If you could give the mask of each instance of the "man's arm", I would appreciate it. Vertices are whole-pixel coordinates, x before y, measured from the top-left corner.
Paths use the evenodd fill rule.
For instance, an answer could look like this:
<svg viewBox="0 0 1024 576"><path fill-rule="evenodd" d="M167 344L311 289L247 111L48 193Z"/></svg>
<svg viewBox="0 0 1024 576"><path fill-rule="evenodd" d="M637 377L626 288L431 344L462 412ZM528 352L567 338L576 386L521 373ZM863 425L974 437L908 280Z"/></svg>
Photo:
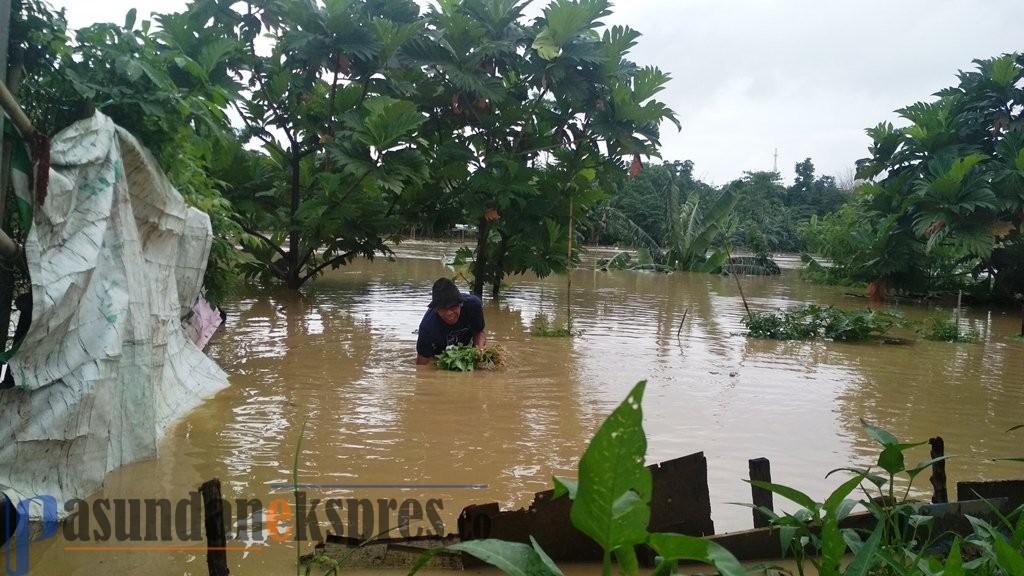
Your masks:
<svg viewBox="0 0 1024 576"><path fill-rule="evenodd" d="M425 365L433 363L436 359L435 358L425 357L417 354L416 361L416 365Z"/></svg>
<svg viewBox="0 0 1024 576"><path fill-rule="evenodd" d="M483 349L486 345L486 337L484 331L480 331L473 335L473 345L479 349Z"/></svg>

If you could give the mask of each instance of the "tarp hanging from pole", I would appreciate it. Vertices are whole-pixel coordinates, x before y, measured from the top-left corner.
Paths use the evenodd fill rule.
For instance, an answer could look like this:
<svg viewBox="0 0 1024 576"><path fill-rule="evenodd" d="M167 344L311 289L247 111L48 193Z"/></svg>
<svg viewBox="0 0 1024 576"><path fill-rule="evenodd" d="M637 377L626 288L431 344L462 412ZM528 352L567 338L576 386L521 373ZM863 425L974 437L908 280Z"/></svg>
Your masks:
<svg viewBox="0 0 1024 576"><path fill-rule="evenodd" d="M187 206L143 145L105 116L98 113L57 134L52 140L49 190L43 206L36 206L25 247L32 282L33 314L31 328L10 363L18 387L0 391L0 489L14 500L36 495L52 495L59 501L86 496L98 489L108 471L131 462L155 456L157 443L171 423L228 383L225 374L188 339L180 319L197 299L212 237L208 215Z"/></svg>

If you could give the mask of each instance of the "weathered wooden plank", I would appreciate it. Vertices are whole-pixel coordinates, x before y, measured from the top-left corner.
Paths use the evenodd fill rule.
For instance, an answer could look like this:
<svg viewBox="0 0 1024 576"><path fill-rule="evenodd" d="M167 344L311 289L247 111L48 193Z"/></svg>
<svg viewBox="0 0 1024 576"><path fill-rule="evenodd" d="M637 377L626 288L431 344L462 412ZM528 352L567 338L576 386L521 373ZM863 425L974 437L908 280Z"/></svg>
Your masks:
<svg viewBox="0 0 1024 576"><path fill-rule="evenodd" d="M1014 480L978 481L962 481L957 483L957 500L1006 498L1010 511L1024 505L1024 478Z"/></svg>
<svg viewBox="0 0 1024 576"><path fill-rule="evenodd" d="M459 517L459 536L462 541L483 538L498 538L511 541L529 543L531 535L551 558L557 561L586 561L601 560L602 552L598 545L571 525L569 512L572 502L567 498L552 500L553 491L536 493L533 503L527 508L514 511L501 511L497 503L467 506ZM697 453L649 466L652 474L652 501L649 528L650 532L672 532L696 536L704 536L714 533L707 479L707 463L703 453Z"/></svg>

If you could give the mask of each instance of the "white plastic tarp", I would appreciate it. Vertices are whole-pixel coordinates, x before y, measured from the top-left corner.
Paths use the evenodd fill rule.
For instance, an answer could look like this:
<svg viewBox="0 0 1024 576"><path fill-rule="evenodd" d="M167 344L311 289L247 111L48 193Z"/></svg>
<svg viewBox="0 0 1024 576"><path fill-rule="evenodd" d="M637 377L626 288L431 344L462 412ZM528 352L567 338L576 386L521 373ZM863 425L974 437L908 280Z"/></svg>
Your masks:
<svg viewBox="0 0 1024 576"><path fill-rule="evenodd" d="M0 391L0 490L15 501L35 495L51 495L61 502L97 491L107 473L117 467L156 455L156 445L170 423L228 384L226 376L187 336L180 320L197 299L212 237L208 216L187 206L143 145L105 116L98 113L57 134L52 140L49 188L43 207L37 207L25 246L32 282L33 316L30 330L10 363L18 387Z"/></svg>

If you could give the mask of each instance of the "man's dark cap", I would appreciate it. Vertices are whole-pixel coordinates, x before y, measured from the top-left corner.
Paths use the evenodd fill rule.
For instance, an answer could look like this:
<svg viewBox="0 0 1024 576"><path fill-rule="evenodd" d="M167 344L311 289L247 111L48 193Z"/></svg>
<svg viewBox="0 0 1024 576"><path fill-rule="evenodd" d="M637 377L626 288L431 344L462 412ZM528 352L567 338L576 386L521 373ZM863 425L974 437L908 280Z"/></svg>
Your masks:
<svg viewBox="0 0 1024 576"><path fill-rule="evenodd" d="M434 282L432 289L432 299L429 305L430 308L450 308L455 306L462 302L462 294L451 279L443 277Z"/></svg>

